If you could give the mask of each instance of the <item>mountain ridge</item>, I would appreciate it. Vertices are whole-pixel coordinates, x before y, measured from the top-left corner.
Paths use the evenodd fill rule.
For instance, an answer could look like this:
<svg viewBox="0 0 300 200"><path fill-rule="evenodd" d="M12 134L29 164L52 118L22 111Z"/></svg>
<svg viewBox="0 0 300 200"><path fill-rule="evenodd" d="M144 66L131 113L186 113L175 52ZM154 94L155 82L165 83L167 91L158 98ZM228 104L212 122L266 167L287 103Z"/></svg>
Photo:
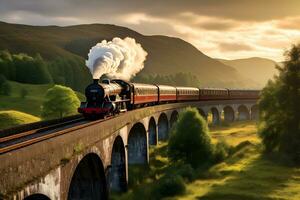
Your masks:
<svg viewBox="0 0 300 200"><path fill-rule="evenodd" d="M7 49L14 53L25 53L32 55L38 53L42 55L45 59L50 60L60 57L64 57L72 59L86 59L90 48L99 42L105 39L110 40L116 37L124 38L129 37L135 38L136 41L141 44L148 54L144 69L139 73L144 74L160 74L167 75L182 72L189 72L197 76L202 84L206 86L218 87L222 86L231 87L247 87L255 85L248 80L244 80L240 75L236 69L206 55L194 46L187 42L179 38L159 35L154 35L150 36L141 34L128 28L109 24L89 24L66 26L39 26L12 24L4 22L0 22L0 50Z"/></svg>
<svg viewBox="0 0 300 200"><path fill-rule="evenodd" d="M255 57L250 57L248 58L243 58L231 60L223 59L217 59L220 61L235 68L240 74L246 78L251 79L256 82L260 86L258 87L263 87L268 81L269 80L273 78L273 76L277 74L276 66L281 64L267 58Z"/></svg>

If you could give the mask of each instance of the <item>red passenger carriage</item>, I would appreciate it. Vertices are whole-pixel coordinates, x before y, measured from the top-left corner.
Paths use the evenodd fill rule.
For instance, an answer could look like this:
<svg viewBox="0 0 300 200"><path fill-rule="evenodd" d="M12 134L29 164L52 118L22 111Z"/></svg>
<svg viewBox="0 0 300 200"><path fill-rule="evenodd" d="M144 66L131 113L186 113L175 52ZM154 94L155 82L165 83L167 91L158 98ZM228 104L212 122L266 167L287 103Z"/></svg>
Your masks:
<svg viewBox="0 0 300 200"><path fill-rule="evenodd" d="M155 85L146 84L136 83L131 83L132 89L132 101L135 106L139 105L150 104L156 104L158 101L158 87Z"/></svg>
<svg viewBox="0 0 300 200"><path fill-rule="evenodd" d="M200 98L198 99L203 100L213 100L228 99L228 89L222 88L200 88Z"/></svg>
<svg viewBox="0 0 300 200"><path fill-rule="evenodd" d="M190 87L176 87L177 93L177 101L184 101L188 100L190 101L199 100L199 90L198 88Z"/></svg>
<svg viewBox="0 0 300 200"><path fill-rule="evenodd" d="M229 92L229 99L257 99L259 98L260 90L246 90L234 89L230 89Z"/></svg>
<svg viewBox="0 0 300 200"><path fill-rule="evenodd" d="M176 91L176 87L164 85L157 85L157 86L159 89L159 94L158 92L159 97L158 100L159 98L159 103L168 102L175 102L176 100L176 95L177 97Z"/></svg>

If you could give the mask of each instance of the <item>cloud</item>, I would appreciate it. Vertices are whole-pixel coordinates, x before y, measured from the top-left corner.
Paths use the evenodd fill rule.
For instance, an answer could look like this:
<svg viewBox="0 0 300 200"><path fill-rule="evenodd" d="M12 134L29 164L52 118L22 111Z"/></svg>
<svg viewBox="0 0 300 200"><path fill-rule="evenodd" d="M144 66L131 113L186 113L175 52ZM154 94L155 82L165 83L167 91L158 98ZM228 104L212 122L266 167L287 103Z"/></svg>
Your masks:
<svg viewBox="0 0 300 200"><path fill-rule="evenodd" d="M161 18L150 16L144 13L131 13L129 14L123 15L119 17L119 20L129 24L136 25L140 25L140 24L145 22L150 23L163 23L166 21L162 18Z"/></svg>
<svg viewBox="0 0 300 200"><path fill-rule="evenodd" d="M236 25L228 22L205 22L207 23L203 23L199 24L201 28L209 30L215 30L219 31L224 30L229 30L235 27L236 27Z"/></svg>
<svg viewBox="0 0 300 200"><path fill-rule="evenodd" d="M251 46L246 44L240 43L228 43L220 42L219 45L218 45L221 51L247 51L254 50Z"/></svg>
<svg viewBox="0 0 300 200"><path fill-rule="evenodd" d="M178 16L174 17L177 21L183 23L192 25L197 27L200 28L208 30L217 30L215 31L223 30L227 30L232 29L235 27L239 26L239 22L234 20L221 18L219 17L213 17L201 15L195 14L197 13L187 12L182 12L184 13L180 13Z"/></svg>
<svg viewBox="0 0 300 200"><path fill-rule="evenodd" d="M207 16L246 21L263 21L291 16L297 16L300 12L300 2L297 0L287 0L283 2L282 0L254 0L250 1L242 0L228 0L224 1L216 0L175 0L153 1L148 0L144 1L136 0L112 0L108 1L102 0L91 0L87 1L79 0L20 0L1 0L0 5L0 11L5 14L14 11L23 11L35 13L47 16L65 15L67 17L74 17L92 19L110 14L111 15L122 15L130 13L145 13L149 15L160 17L166 17L178 13L187 12L185 11L196 13Z"/></svg>
<svg viewBox="0 0 300 200"><path fill-rule="evenodd" d="M78 0L0 0L0 19L8 22L38 25L69 25L85 23L97 23L114 24L128 27L138 31L144 34L158 34L179 37L191 43L206 54L212 57L217 57L233 59L248 56L254 56L267 57L279 61L283 58L282 54L283 50L289 47L291 43L299 42L300 38L300 0L287 0L283 2L282 0L255 0L251 1L241 0L184 0L145 1L135 0L112 0L108 1L100 0L90 0L88 1Z"/></svg>
<svg viewBox="0 0 300 200"><path fill-rule="evenodd" d="M278 22L277 24L279 28L288 29L293 29L300 30L300 16L298 17L294 17L286 18Z"/></svg>

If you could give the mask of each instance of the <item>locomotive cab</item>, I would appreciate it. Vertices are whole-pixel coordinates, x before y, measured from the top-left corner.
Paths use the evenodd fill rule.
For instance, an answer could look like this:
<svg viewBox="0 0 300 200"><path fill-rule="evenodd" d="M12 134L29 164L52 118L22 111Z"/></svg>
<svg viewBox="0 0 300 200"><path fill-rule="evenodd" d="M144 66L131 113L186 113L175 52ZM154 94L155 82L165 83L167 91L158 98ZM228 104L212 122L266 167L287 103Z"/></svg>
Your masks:
<svg viewBox="0 0 300 200"><path fill-rule="evenodd" d="M90 107L100 107L103 102L105 97L105 93L104 88L100 86L97 79L94 79L94 80L93 84L90 84L85 90L85 94L87 102L87 106Z"/></svg>
<svg viewBox="0 0 300 200"><path fill-rule="evenodd" d="M93 83L87 86L85 90L86 102L82 102L80 108L78 108L78 112L83 114L89 118L91 118L87 116L93 116L92 118L102 117L115 114L126 110L126 101L123 97L123 93L126 89L116 82L112 81L112 82L108 79L104 79L100 84L98 79L94 79Z"/></svg>

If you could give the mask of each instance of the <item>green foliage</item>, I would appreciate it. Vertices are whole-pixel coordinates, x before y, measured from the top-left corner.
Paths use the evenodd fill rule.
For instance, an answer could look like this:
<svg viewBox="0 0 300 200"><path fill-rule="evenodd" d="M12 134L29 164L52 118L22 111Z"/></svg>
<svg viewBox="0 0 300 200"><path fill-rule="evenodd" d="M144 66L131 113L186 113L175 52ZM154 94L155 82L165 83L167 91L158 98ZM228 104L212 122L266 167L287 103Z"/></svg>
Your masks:
<svg viewBox="0 0 300 200"><path fill-rule="evenodd" d="M5 82L1 85L0 86L0 94L8 96L11 95L12 90L11 87L11 86L7 80L6 82Z"/></svg>
<svg viewBox="0 0 300 200"><path fill-rule="evenodd" d="M8 128L14 126L20 125L22 124L35 122L41 120L37 117L24 113L12 110L8 110L10 111L0 111L0 129Z"/></svg>
<svg viewBox="0 0 300 200"><path fill-rule="evenodd" d="M214 153L214 162L217 163L224 161L228 156L230 153L232 148L227 144L225 140L220 140L220 142L219 140L215 146Z"/></svg>
<svg viewBox="0 0 300 200"><path fill-rule="evenodd" d="M20 91L20 97L24 99L24 97L25 99L28 94L28 90L27 90L24 88L23 87Z"/></svg>
<svg viewBox="0 0 300 200"><path fill-rule="evenodd" d="M4 51L0 51L0 75L2 75L9 80L16 81L22 83L40 84L53 83L63 85L70 87L78 91L83 91L86 85L91 82L91 75L84 63L82 59L75 58L73 59L59 57L47 62L37 53L36 56L32 57L26 54L12 54L6 50Z"/></svg>
<svg viewBox="0 0 300 200"><path fill-rule="evenodd" d="M173 173L175 173L183 178L184 180L188 181L192 181L195 177L196 172L195 171L191 166L190 164L182 164L184 165L176 166L176 171Z"/></svg>
<svg viewBox="0 0 300 200"><path fill-rule="evenodd" d="M70 88L58 85L55 85L55 86L49 89L46 94L44 104L43 102L42 111L42 117L45 119L61 118L67 116L78 113L77 112L77 108L79 107L80 102L74 91Z"/></svg>
<svg viewBox="0 0 300 200"><path fill-rule="evenodd" d="M290 157L291 161L300 164L300 98L300 45L292 47L286 54L286 60L282 68L278 67L279 75L274 80L269 82L267 86L262 90L261 99L259 103L261 124L260 125L260 133L266 152L277 152L283 155Z"/></svg>
<svg viewBox="0 0 300 200"><path fill-rule="evenodd" d="M161 74L151 75L152 74L146 75L140 74L135 77L134 77L132 81L137 82L139 82L151 84L164 84L176 86L180 85L181 86L191 86L198 87L200 86L200 82L198 78L194 75L190 73L185 73L181 72L171 75L159 75Z"/></svg>
<svg viewBox="0 0 300 200"><path fill-rule="evenodd" d="M11 88L8 82L7 81L6 77L0 74L0 94L5 95L10 95L11 91Z"/></svg>
<svg viewBox="0 0 300 200"><path fill-rule="evenodd" d="M169 197L177 195L182 194L185 192L186 188L185 184L182 178L183 177L181 177L177 175L165 175L165 176L158 180L157 183L153 189L153 194L154 194L156 198L154 199L160 199L164 197Z"/></svg>
<svg viewBox="0 0 300 200"><path fill-rule="evenodd" d="M91 75L84 63L81 59L70 59L59 57L54 60L50 62L49 61L48 68L50 73L52 77L55 84L57 84L64 85L70 87L75 90L80 91L84 91L85 87L90 83L91 83L92 79Z"/></svg>
<svg viewBox="0 0 300 200"><path fill-rule="evenodd" d="M7 80L5 76L1 74L0 75L0 86L6 82Z"/></svg>
<svg viewBox="0 0 300 200"><path fill-rule="evenodd" d="M182 161L192 165L192 167L197 167L201 165L211 161L213 152L213 147L210 136L208 134L208 129L206 121L203 118L198 112L196 108L188 108L180 114L177 122L174 128L172 129L171 134L169 141L168 151L168 155L172 161Z"/></svg>
<svg viewBox="0 0 300 200"><path fill-rule="evenodd" d="M47 68L47 64L46 63L40 55L38 54L34 57L29 56L26 54L17 54L11 55L10 52L6 51L0 51L0 73L6 77L7 79L24 83L43 84L52 82L52 79Z"/></svg>

